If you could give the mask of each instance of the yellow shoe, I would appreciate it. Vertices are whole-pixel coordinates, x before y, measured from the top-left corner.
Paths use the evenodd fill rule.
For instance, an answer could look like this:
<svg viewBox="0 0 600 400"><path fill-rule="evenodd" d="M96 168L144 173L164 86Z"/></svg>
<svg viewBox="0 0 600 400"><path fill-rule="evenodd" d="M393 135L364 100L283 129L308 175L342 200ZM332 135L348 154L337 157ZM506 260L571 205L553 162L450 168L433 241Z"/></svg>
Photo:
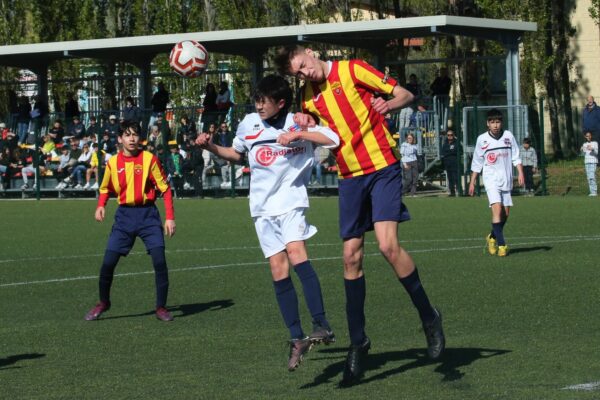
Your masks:
<svg viewBox="0 0 600 400"><path fill-rule="evenodd" d="M509 251L509 249L507 245L503 245L505 246L499 246L498 248L497 255L500 257L504 257L508 255Z"/></svg>
<svg viewBox="0 0 600 400"><path fill-rule="evenodd" d="M487 245L487 249L490 255L496 255L498 251L498 248L496 240L489 235L486 238Z"/></svg>

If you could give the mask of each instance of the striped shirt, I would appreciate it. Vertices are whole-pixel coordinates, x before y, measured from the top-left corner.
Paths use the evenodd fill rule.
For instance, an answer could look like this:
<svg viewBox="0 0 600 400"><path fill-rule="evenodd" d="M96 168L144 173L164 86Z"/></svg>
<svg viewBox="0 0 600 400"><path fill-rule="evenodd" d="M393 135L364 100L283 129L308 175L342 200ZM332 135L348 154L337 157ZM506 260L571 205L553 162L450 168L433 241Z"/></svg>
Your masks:
<svg viewBox="0 0 600 400"><path fill-rule="evenodd" d="M164 172L156 156L146 151L140 151L136 156L129 157L120 152L115 156L111 157L107 163L105 173L99 191L98 207L106 205L111 193L116 195L119 205L130 206L141 206L154 203L157 196L157 190L164 194L165 211L167 220L174 220L174 212L171 189Z"/></svg>
<svg viewBox="0 0 600 400"><path fill-rule="evenodd" d="M386 76L365 62L360 60L329 62L329 74L323 83L305 81L302 106L304 112L319 117L321 125L331 128L340 138L340 145L334 152L338 166L338 174L340 178L348 178L372 173L397 162L399 157L395 143L384 122L384 116L373 109L371 103L375 93L391 94L396 84L395 80Z"/></svg>

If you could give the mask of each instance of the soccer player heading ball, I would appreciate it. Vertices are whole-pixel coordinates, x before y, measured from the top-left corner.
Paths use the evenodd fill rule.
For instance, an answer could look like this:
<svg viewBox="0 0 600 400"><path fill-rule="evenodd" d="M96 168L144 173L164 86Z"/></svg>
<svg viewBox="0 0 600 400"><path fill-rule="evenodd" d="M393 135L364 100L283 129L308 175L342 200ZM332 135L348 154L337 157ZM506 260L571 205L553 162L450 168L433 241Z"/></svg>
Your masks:
<svg viewBox="0 0 600 400"><path fill-rule="evenodd" d="M208 133L200 134L195 142L223 159L238 163L247 155L251 172L250 195L250 211L264 256L269 260L276 297L282 316L291 336L288 368L291 372L296 369L313 344L320 343L329 344L336 340L326 318L319 279L308 258L304 241L316 233L317 229L306 221L305 212L309 205L306 187L311 176L314 145L321 145L327 148L336 148L339 144L339 138L330 129L318 126L310 129L296 125L293 120L293 114L288 112L292 99L292 91L284 77L269 75L260 80L255 89L254 97L256 112L246 115L239 125L231 148L216 145ZM290 276L290 263L302 283L305 299L313 320L313 332L307 336L303 332L300 320L297 295Z"/></svg>
<svg viewBox="0 0 600 400"><path fill-rule="evenodd" d="M366 284L363 270L364 236L366 232L374 230L380 251L394 271L410 297L419 314L426 336L429 358L436 359L440 358L445 346L441 314L432 306L422 285L412 257L398 244L398 224L411 218L402 200L402 173L395 142L384 123L384 114L407 105L414 99L410 92L396 84L395 80L361 60L338 61L328 62L318 59L313 51L298 45L283 47L275 59L279 72L297 77L305 81L302 92L302 106L304 113L295 115L297 124L304 125L315 123L313 115L324 125L330 126L340 138L341 145L334 151L339 171L339 213L340 235L343 239L344 279L346 298L346 313L351 343L346 360L342 385L352 385L362 377L371 343L365 332L365 314Z"/></svg>
<svg viewBox="0 0 600 400"><path fill-rule="evenodd" d="M488 131L482 134L477 138L471 166L472 173L469 188L469 195L473 196L475 192L475 183L478 175L482 173L484 185L492 213L492 231L486 238L488 251L491 255L506 256L508 251L503 232L504 227L509 215L510 207L513 205L511 195L513 176L513 165L517 167L518 173L518 182L520 186L524 186L524 177L522 165L519 155L519 146L512 133L502 128L503 117L501 111L492 108L487 114L487 123Z"/></svg>
<svg viewBox="0 0 600 400"><path fill-rule="evenodd" d="M139 150L140 138L138 123L131 123L119 135L118 139L123 148L117 155L112 157L107 164L103 180L99 190L100 194L94 218L100 222L104 220L105 208L111 192L116 195L119 205L115 215L115 220L108 242L100 272L99 284L100 300L85 316L87 321L95 320L111 307L110 290L115 269L120 257L127 255L133 246L136 236L141 238L151 258L155 272L156 296L156 317L163 321L169 321L173 319L166 306L169 283L162 224L158 210L154 204L159 192L162 192L165 206L166 218L164 225L164 233L172 237L175 233L174 212L171 189L164 172L156 156L151 153Z"/></svg>

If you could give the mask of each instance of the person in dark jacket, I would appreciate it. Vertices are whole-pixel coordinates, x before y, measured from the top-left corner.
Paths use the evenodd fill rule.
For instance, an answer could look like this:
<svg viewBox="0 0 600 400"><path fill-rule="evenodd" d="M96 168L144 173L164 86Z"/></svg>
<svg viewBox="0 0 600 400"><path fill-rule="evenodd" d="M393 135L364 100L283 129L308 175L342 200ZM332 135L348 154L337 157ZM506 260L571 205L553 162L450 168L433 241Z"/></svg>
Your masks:
<svg viewBox="0 0 600 400"><path fill-rule="evenodd" d="M195 143L195 138L189 138L188 150L184 164L185 166L186 180L194 189L194 196L198 198L203 198L203 172L204 168L203 149Z"/></svg>
<svg viewBox="0 0 600 400"><path fill-rule="evenodd" d="M450 192L450 196L452 197L456 196L457 185L458 183L458 145L453 130L447 130L446 139L442 147L441 156L443 164L448 180L448 188Z"/></svg>
<svg viewBox="0 0 600 400"><path fill-rule="evenodd" d="M582 128L583 132L592 132L592 141L600 142L600 109L595 102L593 96L588 96L586 106L583 111L582 120Z"/></svg>

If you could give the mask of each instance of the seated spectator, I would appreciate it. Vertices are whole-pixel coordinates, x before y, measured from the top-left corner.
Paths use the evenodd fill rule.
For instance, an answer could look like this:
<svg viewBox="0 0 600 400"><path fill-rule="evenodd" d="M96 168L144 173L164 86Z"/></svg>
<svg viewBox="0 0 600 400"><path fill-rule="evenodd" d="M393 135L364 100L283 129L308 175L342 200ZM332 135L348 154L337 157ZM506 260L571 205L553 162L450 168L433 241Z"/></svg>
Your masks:
<svg viewBox="0 0 600 400"><path fill-rule="evenodd" d="M4 147L0 152L0 190L4 191L5 189L9 187L10 180L11 166L11 151L9 147Z"/></svg>
<svg viewBox="0 0 600 400"><path fill-rule="evenodd" d="M37 176L36 169L34 166L34 150L25 149L21 154L21 177L23 181L21 188L23 190L29 189L30 187L28 183L29 177L28 175L31 174L34 176L34 186L36 186L37 180Z"/></svg>
<svg viewBox="0 0 600 400"><path fill-rule="evenodd" d="M98 143L93 143L91 147L91 152L92 154L90 160L90 167L86 171L86 183L83 188L85 190L91 189L92 190L97 190L99 186L98 181L98 168L99 164L98 151ZM90 186L90 181L93 174L95 183ZM100 154L103 161L104 159L102 150Z"/></svg>
<svg viewBox="0 0 600 400"><path fill-rule="evenodd" d="M116 143L110 138L110 134L109 130L105 130L103 133L102 138L99 144L100 149L104 152L108 154L115 154L116 152Z"/></svg>
<svg viewBox="0 0 600 400"><path fill-rule="evenodd" d="M86 133L91 136L96 136L99 141L100 139L99 135L100 137L102 135L103 131L99 124L97 123L97 119L95 116L91 116L89 120L91 121L86 129Z"/></svg>
<svg viewBox="0 0 600 400"><path fill-rule="evenodd" d="M79 115L75 115L72 119L72 124L71 124L68 132L68 136L75 137L80 139L84 137L86 131L83 123L80 119Z"/></svg>
<svg viewBox="0 0 600 400"><path fill-rule="evenodd" d="M117 119L116 115L110 115L109 118L108 123L105 124L104 129L109 131L110 137L112 140L116 141L119 134L120 129L120 125Z"/></svg>
<svg viewBox="0 0 600 400"><path fill-rule="evenodd" d="M88 144L84 145L75 165L73 167L70 175L64 181L67 185L72 184L74 180L76 183L74 189L83 189L83 174L90 168L90 164L92 153ZM71 160L74 156L71 154Z"/></svg>
<svg viewBox="0 0 600 400"><path fill-rule="evenodd" d="M70 151L69 146L65 146L61 147L60 151L59 162L57 167L54 172L54 174L59 183L57 184L56 189L62 189L66 187L66 185L63 181L69 176L69 169Z"/></svg>
<svg viewBox="0 0 600 400"><path fill-rule="evenodd" d="M65 135L65 132L61 122L59 119L55 120L52 127L48 132L49 135L55 144L57 144L62 143Z"/></svg>
<svg viewBox="0 0 600 400"><path fill-rule="evenodd" d="M47 156L52 154L56 147L55 143L54 142L49 134L47 134L42 137L43 142L41 148L40 146L40 150L43 155Z"/></svg>
<svg viewBox="0 0 600 400"><path fill-rule="evenodd" d="M125 106L122 111L122 118L124 123L134 123L140 125L141 120L142 116L142 112L140 108L136 104L131 96L127 96L125 99Z"/></svg>
<svg viewBox="0 0 600 400"><path fill-rule="evenodd" d="M177 132L177 136L176 138L178 145L186 145L186 147L189 142L190 138L196 139L197 133L196 128L194 122L190 120L187 116L183 115L180 119L180 124L179 128Z"/></svg>
<svg viewBox="0 0 600 400"><path fill-rule="evenodd" d="M151 143L155 148L159 145L164 145L162 133L161 133L158 125L152 125L150 128L150 132L147 139L147 143Z"/></svg>

